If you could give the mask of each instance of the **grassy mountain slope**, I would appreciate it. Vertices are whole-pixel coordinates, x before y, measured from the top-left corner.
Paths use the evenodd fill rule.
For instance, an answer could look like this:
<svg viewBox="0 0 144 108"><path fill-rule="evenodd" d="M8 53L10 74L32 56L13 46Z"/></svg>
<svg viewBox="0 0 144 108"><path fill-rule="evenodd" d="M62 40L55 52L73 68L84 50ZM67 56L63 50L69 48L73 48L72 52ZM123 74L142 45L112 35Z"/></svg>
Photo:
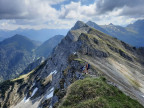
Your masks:
<svg viewBox="0 0 144 108"><path fill-rule="evenodd" d="M141 105L136 101L132 99L124 94L119 90L115 87L107 84L104 78L88 78L81 80L74 83L69 87L66 95L62 103L59 107L60 108L143 108L143 106Z"/></svg>

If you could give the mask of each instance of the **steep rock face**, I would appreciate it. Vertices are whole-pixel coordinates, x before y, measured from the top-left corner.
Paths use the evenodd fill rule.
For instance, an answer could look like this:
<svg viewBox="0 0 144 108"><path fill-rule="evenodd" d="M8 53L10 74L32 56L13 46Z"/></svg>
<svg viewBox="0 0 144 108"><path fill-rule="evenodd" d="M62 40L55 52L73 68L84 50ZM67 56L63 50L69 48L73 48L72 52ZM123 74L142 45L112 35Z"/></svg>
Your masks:
<svg viewBox="0 0 144 108"><path fill-rule="evenodd" d="M143 80L144 76L143 70L144 72L144 66L142 63L144 59L141 51L126 44L101 32L90 27L82 22L78 21L74 27L69 31L67 35L55 49L50 57L38 67L29 73L18 78L4 83L0 85L0 104L2 108L6 107L17 108L21 107L22 108L28 107L31 108L44 107L42 108L53 107L57 107L65 95L68 86L77 80L83 79L85 77L84 73L83 68L87 63L91 65L89 72L89 76L96 77L104 75L111 84L116 86L120 89L125 93L133 98L138 100L142 104L144 103L143 99L144 93L144 82ZM12 95L15 94L16 96ZM14 98L16 99L11 99Z"/></svg>
<svg viewBox="0 0 144 108"><path fill-rule="evenodd" d="M23 36L17 35L14 36L5 40L0 43L0 73L1 81L10 79L15 77L26 68L27 65L28 67L28 64L34 61L35 55L32 51L36 48L36 45L32 42L34 41L32 41L27 38Z"/></svg>

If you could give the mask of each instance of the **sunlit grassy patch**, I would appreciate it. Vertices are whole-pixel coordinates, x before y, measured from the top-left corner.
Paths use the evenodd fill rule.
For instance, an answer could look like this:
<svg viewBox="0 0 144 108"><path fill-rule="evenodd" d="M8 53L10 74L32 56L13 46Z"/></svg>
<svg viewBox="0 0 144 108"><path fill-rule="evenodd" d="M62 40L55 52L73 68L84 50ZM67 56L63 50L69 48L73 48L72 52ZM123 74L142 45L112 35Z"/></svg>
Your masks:
<svg viewBox="0 0 144 108"><path fill-rule="evenodd" d="M118 89L115 87L107 84L105 80L102 79L104 78L85 78L87 79L77 81L71 85L72 86L68 89L68 93L67 95L60 106L60 108L143 108L143 106L137 102L138 101L132 99L128 96L127 96Z"/></svg>

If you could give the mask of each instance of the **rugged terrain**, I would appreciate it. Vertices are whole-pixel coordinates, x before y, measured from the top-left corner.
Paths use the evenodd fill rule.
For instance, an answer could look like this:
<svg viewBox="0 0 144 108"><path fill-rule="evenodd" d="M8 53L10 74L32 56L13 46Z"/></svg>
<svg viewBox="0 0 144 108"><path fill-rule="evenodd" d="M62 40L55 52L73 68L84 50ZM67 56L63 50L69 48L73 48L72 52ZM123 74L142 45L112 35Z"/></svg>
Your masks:
<svg viewBox="0 0 144 108"><path fill-rule="evenodd" d="M52 38L48 40L41 45L39 47L38 42L30 40L30 39L24 36L18 34L10 38L3 40L5 41L0 42L0 62L0 82L17 77L22 74L30 72L32 70L38 66L39 66L42 61L49 56L56 45L58 45L63 37L64 36L59 35L55 36Z"/></svg>
<svg viewBox="0 0 144 108"><path fill-rule="evenodd" d="M95 29L90 27L86 24L80 21L78 21L73 28L69 31L67 35L61 42L54 50L50 57L41 64L41 65L30 72L15 79L4 82L0 85L0 106L3 108L25 108L27 107L32 108L36 108L40 107L45 108L58 107L62 108L68 107L72 107L73 105L78 108L86 104L87 106L89 101L92 104L87 107L91 108L91 105L103 107L111 107L116 105L110 100L120 101L119 105L123 107L127 107L136 106L143 108L144 102L144 54L144 49L142 48L139 49L131 46L123 42L105 34ZM83 91L86 89L95 91L85 92L83 93L89 93L86 95L80 94L82 97L77 97L73 100L74 93L79 94L79 92ZM82 68L88 63L90 64L89 75L84 75ZM93 77L98 78L94 80L93 78L81 80L86 77ZM80 106L75 106L78 101L79 102L85 102L83 103L79 103ZM67 91L67 89L73 82L74 84ZM98 91L98 95L95 94L91 95L91 93L94 93ZM99 76L104 76L105 78L100 79ZM106 91L107 98L103 96ZM74 86L78 87L79 85L80 88L75 89ZM72 98L73 103L70 103ZM93 103L98 102L98 105ZM93 82L97 83L95 86ZM101 90L108 90L102 92ZM77 80L79 80L78 82L74 83ZM90 97L87 96L90 94ZM120 89L121 91L117 90ZM138 104L141 103L142 105Z"/></svg>

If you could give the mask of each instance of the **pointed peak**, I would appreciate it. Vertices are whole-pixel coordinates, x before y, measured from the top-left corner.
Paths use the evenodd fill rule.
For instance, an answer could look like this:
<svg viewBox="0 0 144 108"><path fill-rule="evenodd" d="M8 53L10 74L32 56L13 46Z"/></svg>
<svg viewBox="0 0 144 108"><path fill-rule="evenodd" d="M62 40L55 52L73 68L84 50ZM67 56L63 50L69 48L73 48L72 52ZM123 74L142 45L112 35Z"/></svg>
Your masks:
<svg viewBox="0 0 144 108"><path fill-rule="evenodd" d="M86 24L89 26L97 29L98 26L99 28L99 25L92 21L88 21Z"/></svg>
<svg viewBox="0 0 144 108"><path fill-rule="evenodd" d="M22 39L31 40L25 36L17 34L9 38L14 39Z"/></svg>
<svg viewBox="0 0 144 108"><path fill-rule="evenodd" d="M74 28L73 26L71 30L74 30L79 29L83 27L88 27L88 25L81 21L77 21L74 26Z"/></svg>
<svg viewBox="0 0 144 108"><path fill-rule="evenodd" d="M92 21L89 21L85 24L95 24L98 25L96 23Z"/></svg>
<svg viewBox="0 0 144 108"><path fill-rule="evenodd" d="M113 26L115 26L111 23L108 25Z"/></svg>
<svg viewBox="0 0 144 108"><path fill-rule="evenodd" d="M15 34L14 36L21 36L19 34Z"/></svg>
<svg viewBox="0 0 144 108"><path fill-rule="evenodd" d="M93 23L95 22L89 21L86 23Z"/></svg>

